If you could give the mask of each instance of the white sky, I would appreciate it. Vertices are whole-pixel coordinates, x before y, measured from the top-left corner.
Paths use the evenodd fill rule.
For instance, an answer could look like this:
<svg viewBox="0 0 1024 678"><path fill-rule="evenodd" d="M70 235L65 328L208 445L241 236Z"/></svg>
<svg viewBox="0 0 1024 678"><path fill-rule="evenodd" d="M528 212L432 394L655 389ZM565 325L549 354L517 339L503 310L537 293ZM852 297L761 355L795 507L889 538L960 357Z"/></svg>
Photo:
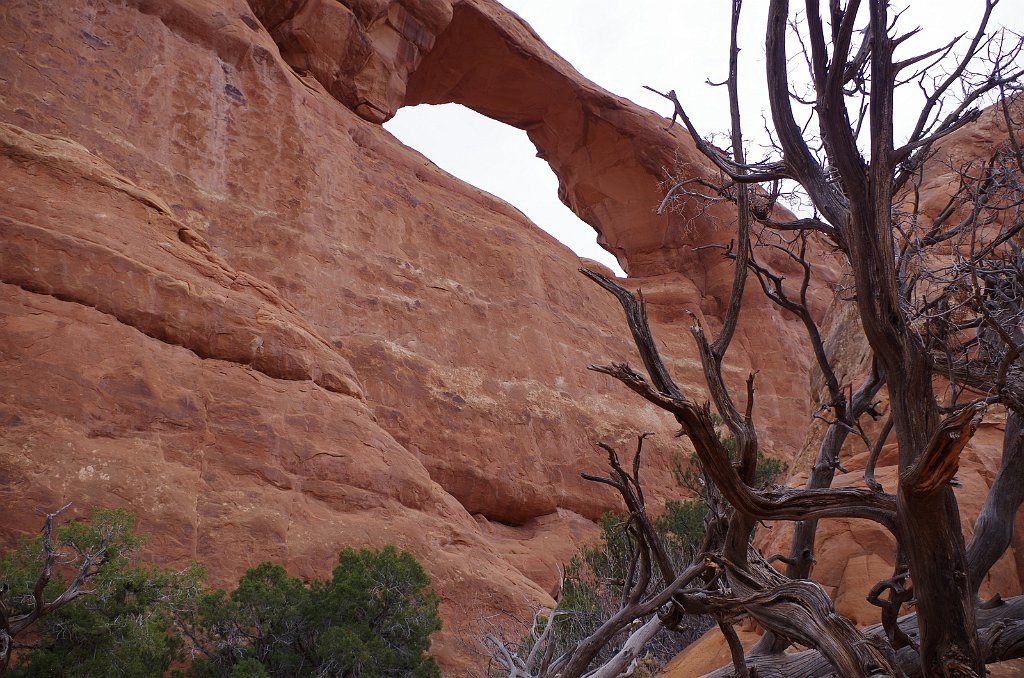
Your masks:
<svg viewBox="0 0 1024 678"><path fill-rule="evenodd" d="M646 84L662 91L675 89L697 127L706 135L728 129L728 105L724 90L706 85L706 79L721 81L726 76L730 4L727 0L500 0L502 4L523 17L552 48L589 79L616 94L666 115L672 110L663 99L643 89ZM522 131L484 117L460 105L405 107L384 127L450 173L509 202L580 255L601 261L622 275L613 257L597 245L595 232L557 199L557 180L545 162L535 157L536 150ZM744 7L740 32L741 94L744 110L745 137L756 137L761 127L761 113L768 108L763 86L763 44L767 0L748 0ZM959 33L972 30L984 7L983 0L916 0L900 21L904 28L923 26L922 34L910 40L898 56L920 52L941 45ZM994 21L1024 31L1024 0L1004 0L996 11Z"/></svg>

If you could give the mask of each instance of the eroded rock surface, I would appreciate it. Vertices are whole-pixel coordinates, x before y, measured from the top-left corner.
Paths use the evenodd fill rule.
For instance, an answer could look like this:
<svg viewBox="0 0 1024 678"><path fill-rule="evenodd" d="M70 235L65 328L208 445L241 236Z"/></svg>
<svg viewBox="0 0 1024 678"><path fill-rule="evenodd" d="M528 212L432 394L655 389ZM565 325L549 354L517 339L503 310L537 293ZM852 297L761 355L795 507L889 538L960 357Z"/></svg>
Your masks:
<svg viewBox="0 0 1024 678"><path fill-rule="evenodd" d="M595 439L632 449L634 435L650 430L645 477L652 503L678 493L669 468L678 449L672 421L585 366L598 361L637 361L616 303L576 273L580 260L508 205L447 175L379 127L402 105L455 101L525 130L560 178L562 199L594 227L632 277L626 284L643 288L666 358L683 385L702 383L687 329L691 312L714 331L728 298L732 264L716 253L691 246L730 240L734 215L724 206L654 215L669 168L685 173L709 172L689 141L658 116L594 86L556 55L517 16L486 0L131 0L119 2L9 0L0 11L0 356L0 506L0 542L38 528L36 507L114 505L135 510L156 562L202 561L220 585L262 560L275 560L301 576L324 576L342 546L395 544L412 550L430 571L446 623L434 646L448 675L471 674L483 661L475 652L484 621L496 611L526 618L534 605L553 605L560 565L596 531L592 519L619 505L612 494L579 479L579 471L604 469ZM756 410L766 451L789 458L805 443L790 417L809 412L807 355L798 323L779 315L753 290L729 360L728 379L739 386L751 370L760 370ZM815 313L822 315L831 297L826 284L814 291ZM824 282L835 278L833 261L821 259Z"/></svg>
<svg viewBox="0 0 1024 678"><path fill-rule="evenodd" d="M250 0L249 5L280 47L282 60L301 73L309 73L333 96L368 121L381 122L391 118L404 101L408 76L432 48L436 37L451 22L453 11L451 0L287 0Z"/></svg>
<svg viewBox="0 0 1024 678"><path fill-rule="evenodd" d="M614 496L579 479L578 472L604 467L594 439L626 443L644 429L665 432L649 446L648 477L656 497L671 489L669 420L584 367L595 360L633 357L616 305L576 273L580 260L505 204L451 178L352 110L316 78L296 70L246 2L181 0L173 2L75 3L12 2L0 8L0 101L0 304L0 415L6 427L0 443L0 534L5 543L38 527L37 507L119 505L136 511L154 561L178 564L197 557L221 585L261 560L276 560L302 576L323 576L343 545L395 543L413 550L434 577L447 626L434 645L449 673L470 670L483 619L498 610L525 617L536 604L551 604L560 566L596 530L591 520L616 505Z"/></svg>

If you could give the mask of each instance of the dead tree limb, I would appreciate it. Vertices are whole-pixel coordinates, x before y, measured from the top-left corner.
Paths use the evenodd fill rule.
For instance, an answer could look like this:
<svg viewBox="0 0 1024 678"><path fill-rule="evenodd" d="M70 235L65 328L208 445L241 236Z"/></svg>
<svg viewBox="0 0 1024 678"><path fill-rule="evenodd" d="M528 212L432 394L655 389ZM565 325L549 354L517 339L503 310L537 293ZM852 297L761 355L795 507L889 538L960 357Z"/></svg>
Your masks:
<svg viewBox="0 0 1024 678"><path fill-rule="evenodd" d="M976 622L985 663L994 663L1024 657L1024 599L1024 595L1000 601L999 606L989 609L978 609ZM796 675L805 678L830 678L835 676L835 669L820 652L813 649L789 654L748 654L747 661L751 669L756 671L759 678L791 678ZM895 652L896 668L910 678L923 677L919 656L911 644ZM919 642L918 615L914 613L900 617L898 623L900 631L915 644ZM732 667L724 667L704 675L700 678L727 678L732 675ZM881 623L864 629L863 634L870 638L885 637Z"/></svg>
<svg viewBox="0 0 1024 678"><path fill-rule="evenodd" d="M1020 415L1011 410L1007 415L1001 466L983 505L975 524L974 534L967 551L970 583L972 591L977 594L984 577L1010 545L1013 533L1014 518L1024 498L1024 436L1022 430L1024 423Z"/></svg>

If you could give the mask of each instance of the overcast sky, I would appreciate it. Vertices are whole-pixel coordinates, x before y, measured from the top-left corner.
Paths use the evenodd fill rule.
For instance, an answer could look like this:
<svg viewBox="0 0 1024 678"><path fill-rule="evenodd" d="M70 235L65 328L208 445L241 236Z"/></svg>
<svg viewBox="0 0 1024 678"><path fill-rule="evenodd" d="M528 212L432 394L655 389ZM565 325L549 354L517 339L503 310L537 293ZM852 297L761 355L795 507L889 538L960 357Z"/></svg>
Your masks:
<svg viewBox="0 0 1024 678"><path fill-rule="evenodd" d="M502 0L503 5L522 16L553 49L586 77L610 91L663 114L671 113L665 101L642 88L646 84L663 91L675 88L698 128L705 134L726 130L729 109L724 90L706 85L706 79L721 80L726 76L730 3L726 0ZM546 163L535 157L536 151L524 132L494 121L458 105L404 107L385 127L445 170L478 187L503 198L580 255L597 259L621 272L613 258L596 244L596 234L557 199L557 180ZM984 0L917 0L900 20L904 28L921 26L926 30L908 42L904 56L938 46L973 26L982 13ZM747 136L753 136L768 102L763 89L765 0L746 2L740 31L741 57L741 95ZM1023 0L1004 0L996 12L996 21L1024 31Z"/></svg>

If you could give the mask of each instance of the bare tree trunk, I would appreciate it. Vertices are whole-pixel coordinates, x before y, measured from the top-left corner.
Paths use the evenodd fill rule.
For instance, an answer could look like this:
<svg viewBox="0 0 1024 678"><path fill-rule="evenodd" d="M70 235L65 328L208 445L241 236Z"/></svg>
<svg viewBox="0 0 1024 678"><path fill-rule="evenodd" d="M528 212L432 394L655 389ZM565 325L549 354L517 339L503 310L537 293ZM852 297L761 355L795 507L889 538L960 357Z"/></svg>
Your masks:
<svg viewBox="0 0 1024 678"><path fill-rule="evenodd" d="M1024 498L1024 491L1007 486L1024 471L1020 421L1009 424L1003 466L978 525L978 536L968 559L956 499L950 487L961 453L980 421L979 404L1013 401L1019 390L1007 381L1015 360L1024 350L1001 326L1024 322L1015 300L1023 271L995 249L1005 244L1024 263L1018 243L1008 241L1024 228L1016 187L999 194L1006 173L992 163L980 180L961 170L961 191L929 226L915 201L909 213L896 198L930 155L934 143L977 117L973 102L1024 75L1014 64L1024 51L1024 39L990 36L986 28L997 0L986 0L980 25L964 55L952 55L955 43L897 61L894 50L915 32L901 36L887 0L804 0L801 20L791 20L788 0L770 0L766 40L767 80L775 155L748 164L743 154L736 81L736 23L741 2L734 0L729 85L733 153L725 154L701 138L673 92L665 93L698 148L721 172L721 187L703 177L681 180L664 202L680 187L696 182L738 205L740 250L722 247L738 266L721 335L713 342L698 321L690 328L700 354L708 396L735 440L739 463L732 463L713 423L710 404L697 404L685 396L664 368L648 326L643 299L593 271L585 273L619 298L651 382L624 363L593 366L674 415L694 447L704 474L727 504L728 529L722 549L706 556L721 566L726 590L705 590L705 602L721 622L741 610L771 630L757 647L778 653L791 641L815 647L841 676L899 675L893 663L919 647L918 670L925 676L983 676L983 656L1012 652L1020 640L1011 624L987 629L981 644L976 627L975 594L979 581L1010 540L1004 528ZM754 375L748 379L745 408L723 383L723 359L736 326L748 267L768 297L803 320L831 396L826 408L834 411L805 488L753 488L753 467L758 445L752 418ZM893 531L899 545L898 571L872 589L872 601L883 606L884 632L869 640L834 612L820 588L808 580L818 519L840 516L869 517ZM848 260L859 317L874 359L871 377L850 396L832 370L806 301L811 267L805 255L810 232L822 233ZM993 389L966 384L983 395L972 403L959 400L965 387L953 385L945 420L933 388L937 345L974 327L978 343L994 332L1010 348L983 373L996 376ZM978 216L995 204L1017 212L1017 222L965 258L959 252L944 274L929 278L923 249L998 221L995 215ZM753 525L764 518L796 521L786 578L774 579L747 550ZM843 444L855 430L872 450L865 480L870 490L830 489ZM915 127L902 147L894 146L893 113L896 87L915 82L927 95ZM764 227L755 240L804 267L798 301L782 276L757 262L751 242L751 218ZM956 321L936 334L929 323L951 306L966 308L950 294L969 268L977 313L986 326ZM780 221L773 217L782 179L799 183L815 207L814 216ZM897 495L887 495L873 477L873 463L891 431L899 448ZM786 52L788 28L798 33L815 100L796 97L787 76L794 61ZM890 413L879 439L872 444L858 424L884 380L889 385ZM912 594L916 599L918 644L898 629L897 616ZM789 666L793 675L809 675L786 657L756 655L760 667ZM984 302L1006 292L1013 312L993 312ZM971 69L974 58L987 52L988 77ZM1000 348L991 341L977 349L966 343L960 357ZM942 225L961 207L972 214L958 225ZM947 72L933 67L948 56L954 62ZM772 184L763 191L748 191L747 184ZM796 121L801 105L813 119ZM950 381L959 374L950 357ZM687 611L679 594L672 599Z"/></svg>
<svg viewBox="0 0 1024 678"><path fill-rule="evenodd" d="M1024 595L1002 601L997 607L977 610L977 622L984 659L987 664L1024 657ZM835 676L835 669L821 653L814 649L790 654L747 655L748 666L757 672L758 678L831 678ZM895 663L898 671L911 678L928 675L923 672L918 654L909 646L895 652ZM899 618L899 627L909 638L918 639L917 614L910 614ZM732 674L732 666L726 666L702 676L702 678L729 678ZM864 634L869 637L878 637L885 633L879 624L864 628Z"/></svg>
<svg viewBox="0 0 1024 678"><path fill-rule="evenodd" d="M900 448L900 483L897 495L898 540L906 556L914 586L921 640L920 655L925 676L984 676L984 666L977 640L974 612L974 597L967 575L966 549L956 500L948 483L956 469L957 458L973 431L938 425L929 373L922 367L916 367L924 356L913 355L910 369L904 369L901 379L890 380L891 414ZM952 431L963 437L956 450L944 448ZM931 440L921 440L928 431L936 431ZM891 373L899 367L898 363L885 368Z"/></svg>
<svg viewBox="0 0 1024 678"><path fill-rule="evenodd" d="M1002 463L999 471L976 521L973 538L967 550L971 591L976 595L986 574L1011 544L1015 514L1024 499L1024 421L1017 412L1009 409L1005 426Z"/></svg>

